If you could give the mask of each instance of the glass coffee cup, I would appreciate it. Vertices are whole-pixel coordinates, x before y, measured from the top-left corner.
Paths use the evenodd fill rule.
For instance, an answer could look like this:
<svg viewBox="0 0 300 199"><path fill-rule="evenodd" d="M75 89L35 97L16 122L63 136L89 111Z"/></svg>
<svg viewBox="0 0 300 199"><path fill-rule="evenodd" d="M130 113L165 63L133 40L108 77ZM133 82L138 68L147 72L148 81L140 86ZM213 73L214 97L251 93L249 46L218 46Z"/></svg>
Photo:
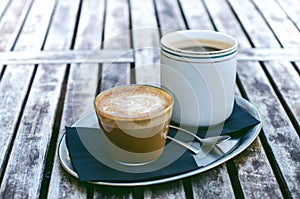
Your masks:
<svg viewBox="0 0 300 199"><path fill-rule="evenodd" d="M157 87L146 85L126 85L124 86L115 87L99 94L96 98L94 104L100 127L103 133L108 152L113 159L120 163L128 165L142 165L154 161L160 157L163 152L172 112L173 102L172 96L166 91Z"/></svg>

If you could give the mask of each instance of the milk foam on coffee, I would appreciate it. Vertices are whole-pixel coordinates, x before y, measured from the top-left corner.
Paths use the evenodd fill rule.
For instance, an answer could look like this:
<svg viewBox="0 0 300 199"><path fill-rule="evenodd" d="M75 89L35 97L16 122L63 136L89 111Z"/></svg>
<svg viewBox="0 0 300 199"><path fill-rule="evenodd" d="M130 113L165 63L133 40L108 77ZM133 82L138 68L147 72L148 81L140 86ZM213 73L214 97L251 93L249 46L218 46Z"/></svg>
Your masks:
<svg viewBox="0 0 300 199"><path fill-rule="evenodd" d="M151 116L158 114L165 109L170 105L172 101L168 94L166 95L165 91L159 89L154 87L144 86L139 86L137 87L122 87L115 90L113 89L102 96L96 103L97 109L104 114L111 117L123 119L128 118L143 118Z"/></svg>
<svg viewBox="0 0 300 199"><path fill-rule="evenodd" d="M100 103L101 103L100 110L104 113L108 114L115 117L124 118L136 118L145 117L155 113L158 113L168 106L168 101L165 100L163 96L158 95L157 93L151 92L146 92L148 93L137 91L126 90L123 92L118 92L118 94L111 93L110 96L112 97L103 98Z"/></svg>
<svg viewBox="0 0 300 199"><path fill-rule="evenodd" d="M97 115L102 122L102 127L108 132L114 129L121 129L128 134L132 136L145 137L149 137L156 133L153 129L166 123L168 116L167 112L171 112L171 108L173 104L172 96L165 91L159 88L151 86L136 85L134 86L123 86L111 89L100 94L96 99L95 103ZM160 130L161 126L157 129Z"/></svg>

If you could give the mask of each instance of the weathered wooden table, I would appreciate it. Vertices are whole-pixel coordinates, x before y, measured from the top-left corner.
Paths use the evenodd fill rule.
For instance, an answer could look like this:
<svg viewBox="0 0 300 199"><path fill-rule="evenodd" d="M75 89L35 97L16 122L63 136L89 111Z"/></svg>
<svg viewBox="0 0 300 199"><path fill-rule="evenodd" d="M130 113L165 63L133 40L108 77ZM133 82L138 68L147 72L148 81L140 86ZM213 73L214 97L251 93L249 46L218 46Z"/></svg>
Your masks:
<svg viewBox="0 0 300 199"><path fill-rule="evenodd" d="M300 25L299 0L242 0L80 0L1 0L0 5L0 166L0 198L170 198L300 198L300 58ZM261 113L263 126L258 138L243 152L231 160L206 172L187 178L162 184L137 187L114 187L94 185L79 181L66 172L60 165L57 153L58 142L64 133L64 125L69 126L93 108L92 103L96 93L119 84L159 82L159 38L167 32L181 29L206 29L226 32L236 37L240 46L236 90L237 94L251 101ZM96 56L88 58L92 50Z"/></svg>

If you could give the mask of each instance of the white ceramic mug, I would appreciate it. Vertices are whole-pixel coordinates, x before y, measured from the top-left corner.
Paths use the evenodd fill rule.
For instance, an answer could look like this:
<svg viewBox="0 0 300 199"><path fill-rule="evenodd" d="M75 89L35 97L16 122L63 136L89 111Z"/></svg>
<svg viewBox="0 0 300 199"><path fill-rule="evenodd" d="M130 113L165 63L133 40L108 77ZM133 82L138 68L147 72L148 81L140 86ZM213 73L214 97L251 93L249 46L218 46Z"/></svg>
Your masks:
<svg viewBox="0 0 300 199"><path fill-rule="evenodd" d="M173 94L174 102L172 120L177 123L189 126L209 126L218 124L223 122L229 117L233 110L236 74L236 57L238 49L238 43L236 39L229 35L220 32L200 30L184 30L169 33L163 36L161 40L161 82L162 86ZM206 48L213 47L213 49Z"/></svg>

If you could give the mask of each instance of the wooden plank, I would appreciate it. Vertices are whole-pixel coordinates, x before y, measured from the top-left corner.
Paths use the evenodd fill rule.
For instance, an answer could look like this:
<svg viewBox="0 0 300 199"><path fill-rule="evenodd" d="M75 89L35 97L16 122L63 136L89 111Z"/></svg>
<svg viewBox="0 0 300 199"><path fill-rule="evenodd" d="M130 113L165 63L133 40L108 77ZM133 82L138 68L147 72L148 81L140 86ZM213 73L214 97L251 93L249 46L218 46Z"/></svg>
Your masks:
<svg viewBox="0 0 300 199"><path fill-rule="evenodd" d="M133 54L132 49L103 49L101 50L95 49L94 50L92 46L90 49L82 50L65 50L57 51L59 50L53 51L46 50L40 51L20 51L0 52L0 64L6 65L13 64L62 64L85 63L110 63L113 61L117 63L125 63L134 62ZM117 56L119 58L116 60L115 60Z"/></svg>
<svg viewBox="0 0 300 199"><path fill-rule="evenodd" d="M279 62L271 61L266 63L265 63L268 71L272 77L273 80L276 85L276 86L283 98L288 107L288 112L289 110L294 118L295 116L295 128L299 131L300 121L300 79L299 75L295 69L295 68L291 66L289 62Z"/></svg>
<svg viewBox="0 0 300 199"><path fill-rule="evenodd" d="M274 80L274 84L276 85L278 89L281 93L290 110L296 119L299 126L299 97L297 96L297 92L290 92L294 90L296 91L299 90L299 77L294 69L293 65L286 62L271 63L265 62L266 68L271 75ZM272 31L266 26L260 26L261 30L259 31L253 32L251 39L256 47L262 48L269 47L275 47L280 46L278 42L273 35ZM253 13L248 10L253 11L257 9L251 4L247 4L241 7L236 3L237 11L241 11L239 13L239 17L243 23L250 23L265 24L264 20L261 18L259 13ZM272 12L272 9L266 9L266 4L263 8L265 11L265 15L272 25L276 27L282 25L284 29L288 29L293 28L283 12L278 7L274 10L279 12L278 14ZM291 37L288 30L285 34L281 30L278 37L286 47L297 45L299 46L299 33L297 34L295 30L293 30L295 37ZM245 26L248 32L252 31L251 27ZM287 74L285 76L281 75L276 75L282 73L283 71ZM285 27L285 21L288 21L289 26ZM288 76L291 81L286 81ZM276 4L272 6L272 3L271 6L276 8ZM279 22L280 23L276 23L277 17ZM250 17L245 17L246 14ZM255 17L252 15L255 14ZM231 3L235 3L234 1ZM273 18L272 20L269 18ZM277 32L274 33L277 34Z"/></svg>
<svg viewBox="0 0 300 199"><path fill-rule="evenodd" d="M158 39L154 40L157 34L158 30L157 28L137 28L132 30L132 34L136 35L142 35L147 38L151 38L151 35L154 35L152 41L146 41L140 37L134 37L142 39L134 41L134 49L99 49L73 50L49 51L45 50L41 51L20 51L0 52L0 64L6 65L27 64L63 64L84 63L88 64L101 63L133 63L137 66L136 70L142 69L142 65L149 65L152 57L152 63L158 63L159 59L158 54L160 50ZM239 48L238 61L300 61L300 51L296 48ZM143 61L143 59L138 57L144 55L150 57ZM154 70L155 67L149 67L149 71ZM149 78L148 76L143 78ZM153 42L152 44L148 42Z"/></svg>
<svg viewBox="0 0 300 199"><path fill-rule="evenodd" d="M44 168L46 161L46 155L48 147L50 143L55 116L65 72L67 66L40 65L37 69L23 114L20 123L14 143L6 169L2 184L4 198L38 198L40 193L42 182L44 175ZM67 48L71 45L76 16L76 7L78 7L78 2L71 5L75 1L62 1L70 5L60 4L58 6L49 32L48 39L45 45L45 49L60 49ZM43 28L44 34L47 30L49 20L55 5L56 1L48 2L45 5L45 1L35 1L31 13L38 12L37 19L44 23L42 27L35 25L34 28ZM24 38L27 42L35 39L42 38L42 31L37 32L30 26L27 34L24 35ZM62 24L61 16L64 16L63 27L64 25L63 34L58 34ZM19 40L21 46L26 45L26 41ZM48 9L42 9L44 6ZM21 37L23 38L23 33Z"/></svg>
<svg viewBox="0 0 300 199"><path fill-rule="evenodd" d="M7 9L9 6L11 2L10 0L2 0L0 3L0 19L1 19L4 13Z"/></svg>
<svg viewBox="0 0 300 199"><path fill-rule="evenodd" d="M283 8L285 12L291 19L296 25L298 28L299 30L300 28L300 14L299 9L297 9L299 5L299 0L287 0L283 1L277 0L276 2Z"/></svg>
<svg viewBox="0 0 300 199"><path fill-rule="evenodd" d="M299 61L300 57L300 52L298 48L268 48L264 47L252 48L245 48L241 47L242 48L239 48L238 58L237 56L238 61Z"/></svg>
<svg viewBox="0 0 300 199"><path fill-rule="evenodd" d="M131 8L131 12L133 41L133 45L135 56L135 60L136 82L140 84L145 84L160 85L160 67L159 62L160 54L159 29L155 27L157 27L157 23L155 15L155 10L154 5L152 0L133 0L130 2ZM181 181L175 181L177 182L172 182L161 185L148 186L144 188L144 198L184 198L185 196L184 187Z"/></svg>
<svg viewBox="0 0 300 199"><path fill-rule="evenodd" d="M96 186L95 188L96 192L94 196L95 199L102 198L106 198L119 199L117 198L124 199L132 199L134 198L132 193L131 188L126 187L104 186Z"/></svg>
<svg viewBox="0 0 300 199"><path fill-rule="evenodd" d="M299 180L297 172L300 165L300 161L295 154L299 154L299 147L300 142L298 134L296 133L278 99L266 77L263 73L261 68L254 65L250 62L239 67L239 71L240 77L251 100L259 109L263 119L264 117L263 126L264 134L269 148L268 149L279 167L280 171L279 175L283 177L284 183L283 189L289 189L284 192L285 196L299 197ZM254 5L248 2L241 4L238 1L230 0L230 2L240 19L245 29L249 33L253 29L246 24L252 24L252 27L259 27L262 29L254 34L249 34L254 45L265 47L270 46L270 44L265 42L266 41L270 42L273 46L278 46L278 43L255 8ZM280 66L290 67L292 66L287 63L281 62ZM273 66L269 63L265 63L266 69L271 69ZM289 74L280 74L289 79Z"/></svg>
<svg viewBox="0 0 300 199"><path fill-rule="evenodd" d="M191 182L192 182L193 194L194 198L200 198L198 197L205 198L233 198L235 197L231 182L227 172L228 172L226 167L224 164L215 168L200 174L194 177L192 177Z"/></svg>
<svg viewBox="0 0 300 199"><path fill-rule="evenodd" d="M21 112L22 106L24 102L34 69L34 67L30 65L22 66L24 65L8 65L1 80L0 89L1 100L0 103L0 127L1 125L0 137L2 146L0 149L0 162L1 178L5 169L6 161L9 155L10 145L14 138L14 134ZM36 1L32 8L32 11L28 18L15 48L17 50L40 50L44 38L41 36L46 34L46 28L51 15L51 9L54 5L53 0L46 3L40 1ZM6 181L18 177L15 175L9 176L6 174L2 182L1 191L8 190L4 194L12 195L15 194L24 194L22 193L18 193L17 181L13 183ZM48 6L49 10L43 11L38 8L42 5ZM27 47L26 43L22 40L30 41L31 45ZM16 1L12 3L22 4L22 1L17 2ZM16 165L11 162L11 166L22 166L20 165ZM27 0L23 6L27 7ZM19 169L21 173L23 169ZM10 46L10 43L6 44ZM11 158L15 158L13 155ZM14 173L16 171L10 171Z"/></svg>
<svg viewBox="0 0 300 199"><path fill-rule="evenodd" d="M238 177L242 187L242 191L246 198L252 196L248 194L253 192L257 196L262 195L266 193L266 188L257 186L257 180L253 180L252 175L259 178L260 183L269 185L267 187L275 187L274 192L280 194L280 191L276 182L276 180L272 172L270 172L271 169L268 164L266 156L261 152L262 146L258 144L252 144L243 154L246 154L252 151L251 155L240 155L239 158L234 158L237 159L242 158L251 162L257 161L257 159L261 160L260 170L255 169L250 163L235 163L238 168ZM230 10L227 4L223 1L205 1L208 10L212 18L216 28L220 31L226 32L235 36L239 40L240 46L245 48L250 47L250 45L246 37L242 34L242 30L235 18L234 14ZM209 189L198 188L197 184L193 185L193 192L199 194L199 193L203 194L203 190ZM222 193L234 198L233 191L227 188L228 193ZM200 29L203 23L199 23L198 26L194 25L193 28ZM256 147L260 150L253 152L253 148ZM228 177L224 179L230 183L230 179ZM270 178L263 177L267 174ZM209 186L210 182L204 182ZM245 171L254 170L250 173ZM200 13L198 17L201 17ZM258 141L254 141L257 143Z"/></svg>
<svg viewBox="0 0 300 199"><path fill-rule="evenodd" d="M234 193L230 183L230 179L225 167L214 168L209 172L215 175L197 175L193 177L191 181L192 187L191 191L194 197L195 198L202 197L203 194L209 198L213 198L217 195L221 196L223 194L223 196L229 196L233 197ZM181 20L174 17L169 18L165 17L166 13L164 12L158 12L159 17L161 25L163 30L165 24L178 24L178 26L173 28L178 30L183 29L186 27L176 21ZM185 11L186 5L184 4L189 2L181 1L184 13L187 19L192 18L192 16L189 16L190 12L186 9ZM161 9L157 11L164 10L169 10L168 14L172 16L180 16L180 14L170 14L170 12L175 12L175 11L179 12L179 9L164 8L166 9L159 8ZM195 22L193 22L193 28L201 29L202 23L199 23L197 27ZM196 12L191 12L195 19ZM224 180L224 183L220 183L220 179ZM210 189L207 189L208 184L210 185ZM220 194L219 190L222 190L222 194ZM199 16L204 13L199 13ZM206 182L204 183L198 183L200 182ZM189 24L189 21L186 22ZM164 4L167 5L169 4Z"/></svg>
<svg viewBox="0 0 300 199"><path fill-rule="evenodd" d="M295 47L299 47L300 43L300 35L299 30L282 9L275 1L270 0L262 1L254 0L254 2L257 7L260 11L267 22L280 42L284 47L290 47L288 48ZM271 7L272 9L269 8Z"/></svg>
<svg viewBox="0 0 300 199"><path fill-rule="evenodd" d="M9 146L13 139L15 126L18 119L23 100L26 94L27 86L30 80L31 76L29 75L24 76L20 73L32 72L33 67L24 67L22 72L20 69L14 70L10 70L15 67L11 65L3 76L1 76L0 93L1 100L0 105L0 124L1 128L0 135L0 142L2 146L0 149L0 173L1 175L5 168L5 161L7 158ZM0 27L0 51L8 51L12 49L18 33L19 32L32 1L33 0L21 1L15 1L10 2L6 12L1 14ZM1 1L1 7L4 12L4 5L8 2L4 1ZM9 88L12 88L15 93L15 96L13 93ZM4 68L1 64L1 73ZM21 84L17 84L14 82L22 82ZM39 41L38 45L41 45L41 41Z"/></svg>
<svg viewBox="0 0 300 199"><path fill-rule="evenodd" d="M160 68L159 64L160 52L160 41L159 31L156 19L154 5L152 0L130 0L131 9L132 31L134 55L135 59L135 64L136 82L140 84L149 84L160 85Z"/></svg>
<svg viewBox="0 0 300 199"><path fill-rule="evenodd" d="M186 26L182 17L179 6L178 1L174 0L155 0L155 3L158 15L158 18L161 30L160 30L162 35L163 35L169 32L177 30L181 30L186 29Z"/></svg>
<svg viewBox="0 0 300 199"><path fill-rule="evenodd" d="M33 0L26 0L22 1L18 0L14 0L10 2L10 6L7 8L7 12L5 12L1 18L0 23L0 51L8 51L12 48L18 34L26 16L28 11L30 8L32 1Z"/></svg>
<svg viewBox="0 0 300 199"><path fill-rule="evenodd" d="M130 42L129 19L129 8L128 1L124 0L111 0L107 2L105 28L103 46L103 48L115 48L119 49L121 48L130 49ZM126 84L130 83L130 64L116 64L112 62L108 64L103 64L101 79L101 90L105 90L114 86L119 85ZM118 60L118 57L114 58Z"/></svg>
<svg viewBox="0 0 300 199"><path fill-rule="evenodd" d="M211 198L215 197L220 198L234 198L234 193L228 173L225 164L218 167L203 173L195 176L191 178L192 191L194 198L198 198L200 196L206 198ZM203 2L198 2L196 5L196 2L191 3L186 1L181 1L181 3L185 17L186 17L188 25L191 29L205 29L212 30L214 29L212 23L209 18L204 6ZM191 7L201 7L200 12L194 11L196 12L190 12ZM214 5L217 6L219 5Z"/></svg>
<svg viewBox="0 0 300 199"><path fill-rule="evenodd" d="M287 62L269 62L267 68L273 78L276 85L286 101L287 105L289 106L291 111L296 118L298 127L300 126L300 96L299 92L292 92L295 91L300 91L300 78L297 72L292 65ZM288 48L293 47L300 47L300 35L299 31L295 25L288 19L286 15L277 4L269 0L264 2L256 1L255 2L259 9L264 10L263 14L269 24L275 33L280 42L283 46ZM270 5L273 9L267 9ZM296 63L299 68L300 63ZM288 79L285 77L289 77Z"/></svg>
<svg viewBox="0 0 300 199"><path fill-rule="evenodd" d="M15 41L18 34L32 2L32 0L18 1L3 0L0 4L0 51L8 51L12 49ZM6 133L6 135L1 137L6 141L0 142L3 143L2 151L7 149L6 145L10 142L12 134L10 133ZM0 162L2 162L4 153L3 153L0 148ZM0 74L3 73L4 68L1 64L0 69ZM0 166L0 173L2 169L1 163ZM2 58L1 57L0 62L4 59ZM9 127L8 127L4 127L6 128L13 129ZM0 75L0 79L2 78Z"/></svg>
<svg viewBox="0 0 300 199"><path fill-rule="evenodd" d="M242 190L246 198L272 196L277 197L281 195L280 190L275 177L269 164L259 139L258 139L237 158L236 157L234 161L238 171L238 177L241 184ZM238 38L241 47L249 47L250 45L249 41L243 33L242 29L227 5L220 1L207 2L208 6L216 24L222 24L221 26L217 25L218 30L222 31L227 32ZM250 65L248 62L238 63L238 69L240 69L242 64L252 68L259 68L259 64L251 62ZM221 16L227 14L228 20L224 21ZM256 70L257 73L263 73L263 70ZM215 4L219 5L219 8L213 7ZM243 67L245 71L246 74L247 67ZM227 21L231 21L228 25ZM238 75L240 75L239 70L238 71ZM267 178L264 176L268 176ZM223 14L216 14L221 13Z"/></svg>
<svg viewBox="0 0 300 199"><path fill-rule="evenodd" d="M16 127L22 104L27 92L28 85L31 79L31 75L23 75L23 73L31 74L33 70L33 66L24 67L20 70L21 66L8 66L1 80L0 89L0 96L2 100L0 100L0 121L1 127L0 136L0 140L2 147L0 147L0 173L5 172L5 167L6 161L9 157L9 150L10 146L13 141L14 137L14 132ZM18 82L18 84L15 83Z"/></svg>
<svg viewBox="0 0 300 199"><path fill-rule="evenodd" d="M182 182L178 180L171 183L161 184L156 185L148 186L144 189L144 198L148 198L146 199L152 198L163 199L168 198L186 198L185 192L184 189Z"/></svg>
<svg viewBox="0 0 300 199"><path fill-rule="evenodd" d="M75 64L71 65L68 80L66 87L66 92L62 117L58 140L60 140L64 133L65 126L70 126L82 116L92 109L92 103L94 99L98 81L98 65L84 65L86 64L79 65ZM102 26L104 15L104 1L92 0L87 1L83 1L82 4L80 17L74 49L94 49L101 43ZM54 159L54 163L48 192L50 197L57 198L86 198L86 186L74 178L63 169L60 165L57 152Z"/></svg>
<svg viewBox="0 0 300 199"><path fill-rule="evenodd" d="M130 48L129 15L129 5L127 0L111 0L106 2L106 13L104 35L104 40L102 44L103 48L129 49ZM128 84L130 83L130 64L116 64L113 63L109 64L103 64L101 77L100 78L101 86L100 91L113 87L117 85ZM117 189L117 192L111 190L116 190L108 187L102 186L94 186L94 193L93 198L132 198L132 194L130 188Z"/></svg>
<svg viewBox="0 0 300 199"><path fill-rule="evenodd" d="M152 7L153 6L151 1L132 1L131 4L133 5L132 12L133 39L135 49L139 49L135 53L136 62L135 63L137 74L137 83L145 83L157 85L160 83L159 50L159 35L157 29L147 29L147 27L156 27L157 25L156 21L153 20L155 16L154 15L154 11ZM176 181L161 185L157 185L149 186L144 189L144 198L184 198L185 194L183 185L181 181ZM143 21L141 24L140 18L144 18L148 16L148 20L151 19L151 21ZM145 41L145 38L150 38L150 39ZM141 28L138 31L137 28ZM151 15L154 17L149 17ZM142 49L147 48L149 49Z"/></svg>
<svg viewBox="0 0 300 199"><path fill-rule="evenodd" d="M299 139L280 104L267 79L262 73L256 70L250 71L249 68L255 67L255 63L247 63L239 67L239 74L243 84L247 85L246 90L252 103L258 108L263 118L263 126L264 134L271 149L268 153L274 154L274 157L280 169L284 179L290 190L290 192L297 195L297 190L298 182L292 181L290 180L296 180L297 172L297 168L299 168L299 160L298 162L294 155L299 153L298 144L299 146ZM267 184L266 189L275 190ZM256 175L254 179L258 179ZM264 176L263 179L267 179Z"/></svg>
<svg viewBox="0 0 300 199"><path fill-rule="evenodd" d="M246 150L234 159L234 160L243 191L245 198L283 198L282 194L279 189L275 178L271 168L266 157L266 152L262 147L262 143L258 137Z"/></svg>
<svg viewBox="0 0 300 199"><path fill-rule="evenodd" d="M180 3L185 17L187 22L188 22L188 27L191 29L197 29L199 28L199 24L201 24L201 29L208 30L213 30L214 28L210 20L209 15L207 12L203 3L203 1L193 0L188 1L180 0Z"/></svg>

